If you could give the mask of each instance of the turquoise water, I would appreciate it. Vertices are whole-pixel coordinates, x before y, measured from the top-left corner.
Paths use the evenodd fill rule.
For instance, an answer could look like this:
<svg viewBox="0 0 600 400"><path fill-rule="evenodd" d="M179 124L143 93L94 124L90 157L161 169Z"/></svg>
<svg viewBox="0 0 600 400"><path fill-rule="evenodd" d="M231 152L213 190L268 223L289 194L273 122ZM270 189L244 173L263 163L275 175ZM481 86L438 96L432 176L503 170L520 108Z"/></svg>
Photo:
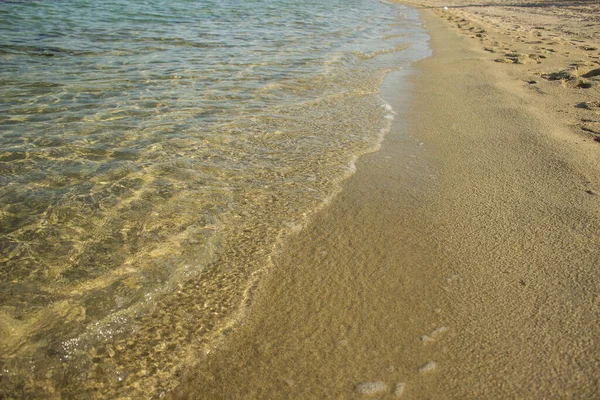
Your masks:
<svg viewBox="0 0 600 400"><path fill-rule="evenodd" d="M237 1L233 0L81 1L0 1L0 378L2 390L18 397L75 397L114 396L153 397L173 388L183 367L214 347L243 316L255 286L270 265L270 258L288 234L298 231L339 189L339 183L352 173L354 160L362 154L376 150L394 115L377 91L386 73L427 55L426 36L414 9L373 0L288 1L284 0Z"/></svg>

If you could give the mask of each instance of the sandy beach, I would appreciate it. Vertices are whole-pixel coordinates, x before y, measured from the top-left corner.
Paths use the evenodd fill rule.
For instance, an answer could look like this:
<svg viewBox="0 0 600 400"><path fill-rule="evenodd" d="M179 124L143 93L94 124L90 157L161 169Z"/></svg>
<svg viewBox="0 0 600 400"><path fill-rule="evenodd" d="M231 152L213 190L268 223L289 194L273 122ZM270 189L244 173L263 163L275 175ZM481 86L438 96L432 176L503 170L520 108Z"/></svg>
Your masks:
<svg viewBox="0 0 600 400"><path fill-rule="evenodd" d="M357 173L344 183L342 192L282 248L252 300L248 318L226 335L226 340L187 372L172 398L217 399L315 399L405 398L409 399L600 398L600 116L600 6L592 1L485 4L471 5L461 0L416 4L430 33L433 56L414 65L411 70L389 74L381 94L399 113L380 150L362 157L356 164Z"/></svg>

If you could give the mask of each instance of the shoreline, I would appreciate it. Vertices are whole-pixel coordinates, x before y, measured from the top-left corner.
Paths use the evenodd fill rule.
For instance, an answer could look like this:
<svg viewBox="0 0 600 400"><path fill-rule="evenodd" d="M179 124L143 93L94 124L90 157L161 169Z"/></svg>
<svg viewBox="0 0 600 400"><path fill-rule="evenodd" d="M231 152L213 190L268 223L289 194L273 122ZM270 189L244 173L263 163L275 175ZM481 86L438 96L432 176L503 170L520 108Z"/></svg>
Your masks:
<svg viewBox="0 0 600 400"><path fill-rule="evenodd" d="M494 62L495 53L484 50L470 29L456 28L429 10L420 12L430 32L433 56L416 64L407 82L409 98L402 98L397 73L387 78L381 94L400 113L379 151L359 158L356 174L344 182L342 192L285 246L259 290L246 323L230 333L230 339L188 373L172 398L363 398L365 393L379 394L379 398L493 398L594 397L598 392L600 364L598 343L599 286L600 178L597 142L569 125L588 109L572 107L567 116L551 112L583 95L585 104L595 101L597 86L585 93L558 82L540 79L535 91L524 79L537 64Z"/></svg>
<svg viewBox="0 0 600 400"><path fill-rule="evenodd" d="M102 9L107 18L118 17L120 9L142 9L160 14L132 36L103 37L108 25L102 23L85 36L95 60L104 65L112 51L126 46L130 51L114 55L126 59L129 67L115 75L109 68L96 71L78 67L89 54L69 51L75 43L68 34L39 39L35 33L49 28L48 23L36 24L35 15L49 15L61 9L25 3L14 12L30 28L9 37L11 52L21 53L7 73L32 62L48 71L47 78L60 83L69 64L74 76L64 85L34 85L23 92L10 89L40 77L35 68L5 87L10 103L2 165L7 188L2 197L3 234L5 291L0 329L4 368L0 391L32 396L84 396L93 392L108 397L161 397L178 385L181 373L206 352L214 351L245 318L255 287L269 271L271 256L287 238L301 231L315 213L340 191L341 182L354 173L354 161L362 154L377 150L394 114L378 94L384 76L427 53L426 35L415 9L389 3L357 1L321 4L268 3L269 13L253 5L220 4L216 8L200 1L190 8L177 3L165 15L162 4L132 5L117 3ZM65 8L75 30L90 25L77 14L78 3ZM57 45L56 58L39 57L36 45L47 46L46 38ZM23 98L43 104L56 95L51 107L27 111ZM157 29L164 33L159 47L146 47L147 41ZM83 108L78 107L81 82L85 93L96 93ZM129 88L104 91L125 76ZM177 25L191 20L190 29L180 33ZM207 37L207 25L224 34ZM123 28L136 24L133 18L123 18ZM119 111L108 100L121 98ZM160 67L146 64L148 54ZM67 122L44 125L43 120ZM258 17L263 23L258 26L250 22ZM104 120L116 110L116 119Z"/></svg>

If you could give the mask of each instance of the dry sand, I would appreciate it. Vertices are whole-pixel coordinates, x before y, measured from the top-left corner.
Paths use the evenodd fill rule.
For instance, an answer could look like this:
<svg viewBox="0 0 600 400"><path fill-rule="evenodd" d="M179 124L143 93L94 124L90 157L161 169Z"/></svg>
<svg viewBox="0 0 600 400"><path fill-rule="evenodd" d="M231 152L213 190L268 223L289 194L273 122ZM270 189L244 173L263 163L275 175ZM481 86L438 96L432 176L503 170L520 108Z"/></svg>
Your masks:
<svg viewBox="0 0 600 400"><path fill-rule="evenodd" d="M174 398L217 399L273 399L444 398L600 398L600 143L595 141L599 120L600 82L588 72L598 68L598 45L598 20L578 34L566 26L580 23L542 8L543 20L531 22L533 7L469 7L445 11L424 9L422 14L432 37L433 57L418 63L407 82L403 72L388 77L382 93L396 109L403 109L379 152L360 158L355 175L345 183L341 194L283 249L272 271L261 286L245 324L232 332L222 347L207 355L185 377ZM584 1L566 3L591 5Z"/></svg>
<svg viewBox="0 0 600 400"><path fill-rule="evenodd" d="M535 101L544 102L549 112L558 113L565 124L573 130L600 141L600 2L593 0L569 0L561 1L541 0L534 2L525 2L512 0L471 2L464 0L423 0L412 4L419 8L426 8L436 15L448 20L457 31L479 42L479 47L489 53L485 59L515 66L505 71L511 78L528 84L530 89L541 94ZM584 89L565 92L565 89Z"/></svg>

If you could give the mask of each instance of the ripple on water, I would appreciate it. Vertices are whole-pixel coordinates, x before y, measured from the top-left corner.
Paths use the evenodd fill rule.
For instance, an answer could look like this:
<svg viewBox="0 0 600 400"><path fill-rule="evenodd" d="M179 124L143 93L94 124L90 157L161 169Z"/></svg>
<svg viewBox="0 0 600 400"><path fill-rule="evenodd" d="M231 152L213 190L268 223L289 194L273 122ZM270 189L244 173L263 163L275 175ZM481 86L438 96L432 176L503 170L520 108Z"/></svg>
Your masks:
<svg viewBox="0 0 600 400"><path fill-rule="evenodd" d="M0 2L0 95L0 300L0 348L6 372L1 382L2 388L23 397L54 393L58 396L83 397L97 391L110 396L150 397L175 385L185 356L207 350L221 339L220 331L241 317L257 272L265 268L272 252L290 232L296 231L339 190L339 182L351 174L356 156L375 150L391 123L393 112L379 97L378 88L385 74L415 58L415 43L422 39L416 12L401 6L374 1L293 2L282 0L232 3L226 0L131 2L118 0L110 3L70 1L62 2Z"/></svg>

